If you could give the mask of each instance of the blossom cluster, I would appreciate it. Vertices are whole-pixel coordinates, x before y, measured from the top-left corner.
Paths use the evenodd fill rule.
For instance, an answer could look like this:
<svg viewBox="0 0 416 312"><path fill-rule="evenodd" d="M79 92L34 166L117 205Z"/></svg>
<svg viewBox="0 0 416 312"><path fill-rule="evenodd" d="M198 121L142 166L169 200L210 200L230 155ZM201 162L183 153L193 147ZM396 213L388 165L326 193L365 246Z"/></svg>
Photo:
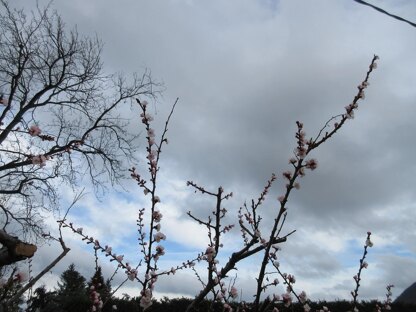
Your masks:
<svg viewBox="0 0 416 312"><path fill-rule="evenodd" d="M34 137L39 135L41 134L41 130L37 125L33 125L29 128L28 132L30 135Z"/></svg>
<svg viewBox="0 0 416 312"><path fill-rule="evenodd" d="M263 203L267 196L273 183L277 178L275 174L273 173L270 178L267 182L256 202L252 201L250 209L245 202L242 208L241 206L238 211L238 220L240 227L241 234L245 245L249 245L252 240L261 242L262 245L267 244L267 240L261 237L261 233L259 227L260 219L256 216L258 207Z"/></svg>
<svg viewBox="0 0 416 312"><path fill-rule="evenodd" d="M386 299L384 303L384 309L387 310L391 310L392 297L392 293L391 289L395 286L392 284L390 284L386 286L387 293L386 294Z"/></svg>
<svg viewBox="0 0 416 312"><path fill-rule="evenodd" d="M36 155L31 157L32 164L37 165L41 166L39 167L44 167L46 165L46 161L49 160L50 160L50 156L46 155Z"/></svg>
<svg viewBox="0 0 416 312"><path fill-rule="evenodd" d="M367 249L373 246L373 242L371 240L371 234L372 234L369 230L367 233L367 237L365 241L364 248L363 256L362 257L359 261L360 262L360 266L357 274L353 276L354 282L355 280L356 285L355 289L351 292L351 294L353 298L353 305L354 311L358 311L357 304L358 291L360 286L360 283L361 279L362 269L366 269L368 268L368 264L365 260L366 257L368 253Z"/></svg>
<svg viewBox="0 0 416 312"><path fill-rule="evenodd" d="M133 268L126 262L124 262L124 255L118 255L114 253L112 247L107 245L103 246L100 244L99 240L95 239L91 236L85 235L82 227L75 228L72 222L68 223L64 220L60 220L59 223L65 228L69 228L75 233L81 236L83 241L84 241L88 244L92 244L95 251L99 251L98 250L102 252L105 256L110 258L110 261L115 261L121 269L125 269L126 276L131 280L136 279L140 281L137 277L137 268Z"/></svg>
<svg viewBox="0 0 416 312"><path fill-rule="evenodd" d="M103 302L101 299L100 293L96 291L95 286L93 285L91 285L89 291L90 289L90 299L92 303L92 307L91 310L92 312L101 311L101 310L103 306ZM101 286L99 283L97 286Z"/></svg>

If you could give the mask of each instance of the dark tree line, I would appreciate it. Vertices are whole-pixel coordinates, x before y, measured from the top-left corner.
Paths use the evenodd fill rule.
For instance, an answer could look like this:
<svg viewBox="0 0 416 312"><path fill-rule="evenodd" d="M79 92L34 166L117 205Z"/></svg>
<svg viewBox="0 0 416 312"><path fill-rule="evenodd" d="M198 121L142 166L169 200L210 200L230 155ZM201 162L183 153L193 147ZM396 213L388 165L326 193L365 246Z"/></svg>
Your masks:
<svg viewBox="0 0 416 312"><path fill-rule="evenodd" d="M87 284L86 278L77 271L74 264L71 264L61 275L56 289L48 291L44 285L37 288L27 302L28 306L27 311L33 312L50 311L62 312L71 311L89 311L91 307L91 301L89 297L89 291L92 284L99 284L100 286L98 290L102 296L102 298L108 298L111 291L111 286L109 280L105 281L100 266L97 270ZM111 311L111 305L106 305L110 307L102 311Z"/></svg>
<svg viewBox="0 0 416 312"><path fill-rule="evenodd" d="M57 287L53 290L47 290L45 286L40 286L34 291L32 296L28 301L28 305L27 312L61 312L84 311L91 311L91 301L89 297L89 290L91 285L99 283L102 286L98 289L104 302L106 302L103 307L102 312L109 312L113 311L122 312L138 312L143 310L140 306L140 297L131 297L125 293L121 298L110 298L111 288L111 284L109 280L105 280L100 267L96 271L89 281L76 270L73 263L61 275ZM153 304L145 311L154 312L184 312L193 300L189 298L169 298L165 297L159 300L153 300ZM309 303L313 311L318 311L325 306L332 312L347 311L351 309L351 301L336 301L332 302L320 301ZM224 311L223 305L217 302L213 302L208 300L203 300L194 311L207 311L220 312ZM358 307L360 312L372 312L376 311L377 301L364 301L359 303ZM416 305L408 305L401 303L393 303L391 306L392 311L411 312L415 312ZM303 304L296 303L286 308L283 304L278 307L279 311L304 312ZM235 311L242 311L242 302L235 302L231 304ZM250 304L247 304L245 311L250 311ZM8 311L19 311L17 309Z"/></svg>

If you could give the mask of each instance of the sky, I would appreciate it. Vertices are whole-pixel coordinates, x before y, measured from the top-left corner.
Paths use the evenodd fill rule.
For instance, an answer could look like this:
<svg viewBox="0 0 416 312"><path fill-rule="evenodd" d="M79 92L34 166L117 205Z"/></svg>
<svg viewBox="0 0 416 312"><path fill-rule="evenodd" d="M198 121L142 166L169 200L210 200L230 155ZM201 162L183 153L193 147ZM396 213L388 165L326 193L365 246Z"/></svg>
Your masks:
<svg viewBox="0 0 416 312"><path fill-rule="evenodd" d="M386 284L394 284L393 298L416 281L416 195L414 189L416 148L414 143L416 100L416 29L351 0L262 0L215 0L209 1L181 0L63 1L55 0L51 5L62 17L69 29L76 26L80 34L100 37L104 44L102 56L107 73L122 72L127 75L149 69L154 80L163 83L164 91L154 105L156 135L160 134L165 120L175 100L179 98L168 132L169 143L162 152L159 192L163 216L162 230L166 235L166 254L160 261L161 268L167 269L193 257L207 247L207 232L185 215L190 210L199 216L208 216L216 203L185 186L190 179L214 192L219 186L235 195L224 204L229 212L227 222L237 225L226 237L219 265L224 265L233 248L241 244L237 216L238 207L258 196L272 173L279 177L261 209L266 233L278 209L277 197L285 190L281 173L289 169L288 161L296 145L295 135L297 119L303 122L308 137L315 136L330 117L341 113L354 97L374 54L379 55L378 68L372 73L366 95L355 115L333 138L313 153L320 166L300 180L301 188L291 194L284 232L296 231L283 245L279 257L282 271L296 275L295 290L304 290L314 300L350 299L350 292L355 286L352 276L357 273L367 231L371 231L374 245L369 252L359 294L361 299L385 298ZM147 199L133 181L127 179L123 188L112 189L98 200L90 191L71 211L68 219L132 262L138 262L136 220L139 208L148 206ZM93 252L75 235L66 230L63 237L72 251L40 282L53 287L64 269L73 262L81 273L90 278L94 265ZM161 279L156 286L156 296L195 296L200 286L192 271L184 271L168 279ZM260 258L252 258L240 265L236 285L245 300L249 300L255 289L255 274L259 268ZM389 12L416 21L416 2L408 0L383 0L376 3ZM44 244L33 258L33 270L39 270L59 253L59 246ZM139 284L129 283L118 292L139 296ZM129 131L140 133L143 129L138 115L130 121ZM109 277L115 265L101 258L104 273ZM142 136L142 162L136 165L143 170L145 141ZM31 7L28 1L18 0L13 5ZM46 219L52 230L56 227L55 218ZM282 295L284 286L280 285L274 291ZM202 273L205 266L202 262L198 268ZM115 284L124 277L118 276Z"/></svg>

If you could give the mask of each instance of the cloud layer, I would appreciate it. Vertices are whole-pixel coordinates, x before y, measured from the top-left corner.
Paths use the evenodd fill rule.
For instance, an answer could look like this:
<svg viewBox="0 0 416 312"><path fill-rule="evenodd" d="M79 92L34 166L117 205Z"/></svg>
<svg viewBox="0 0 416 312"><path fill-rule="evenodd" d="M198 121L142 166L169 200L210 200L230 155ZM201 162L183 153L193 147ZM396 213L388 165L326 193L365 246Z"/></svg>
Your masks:
<svg viewBox="0 0 416 312"><path fill-rule="evenodd" d="M334 138L315 153L320 166L301 180L301 189L292 194L285 230L298 229L283 247L281 254L282 270L296 275L298 289L305 289L313 299L349 298L367 230L374 232L374 247L369 251L369 269L365 272L360 295L363 299L384 297L384 284L396 284L396 295L415 281L416 267L415 222L416 218L414 184L416 150L413 143L416 89L415 29L352 1L308 0L281 1L217 0L204 2L188 0L150 1L83 1L57 2L52 5L63 17L69 28L77 25L78 33L99 36L105 44L103 55L108 72L151 69L154 79L164 82L166 90L156 105L156 129L160 134L162 123L176 97L180 99L169 130L169 144L162 155L161 209L165 216L164 231L168 238L166 268L181 261L180 255L191 256L206 248L206 233L186 217L186 211L191 210L200 215L208 215L213 203L187 189L186 180L192 180L214 190L221 185L236 195L229 202L230 222L237 223L236 212L243 203L257 197L272 172L279 175L288 168L288 162L296 143L294 137L296 119L304 122L307 136L315 136L329 118L344 111L344 106L351 102L374 53L380 56L379 68L372 74L368 91L356 115ZM129 194L110 192L103 203L89 196L73 213L73 221L101 240L126 251L131 258L136 257L134 242L136 213L146 202L142 193L131 182ZM198 285L187 272L171 280L160 282L160 293L194 296ZM257 262L248 260L242 267L237 285L252 285L243 290L250 299ZM412 20L409 12L416 12L414 1L385 1L379 6ZM282 181L278 181L261 211L265 220L272 220L276 214L277 198L283 191ZM76 247L58 270L88 252L82 247ZM240 244L238 229L229 234L230 247ZM141 131L138 117L131 125L131 131ZM71 238L71 244L82 245L81 241ZM50 250L40 252L40 257L46 257ZM16 6L23 5L23 0L18 0ZM79 267L87 267L86 261Z"/></svg>

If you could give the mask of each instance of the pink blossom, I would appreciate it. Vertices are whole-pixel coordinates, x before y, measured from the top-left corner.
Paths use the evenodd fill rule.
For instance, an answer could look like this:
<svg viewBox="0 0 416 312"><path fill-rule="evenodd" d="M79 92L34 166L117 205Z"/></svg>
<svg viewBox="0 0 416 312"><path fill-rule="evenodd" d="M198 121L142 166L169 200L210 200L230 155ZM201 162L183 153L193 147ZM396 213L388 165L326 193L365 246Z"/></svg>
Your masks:
<svg viewBox="0 0 416 312"><path fill-rule="evenodd" d="M288 180L292 179L291 178L292 173L289 171L285 171L287 172L283 172L283 177L287 179Z"/></svg>
<svg viewBox="0 0 416 312"><path fill-rule="evenodd" d="M46 161L50 159L49 156L41 155L37 155L39 156L34 156L31 158L32 164L37 165L41 166L39 167L44 167L46 165Z"/></svg>
<svg viewBox="0 0 416 312"><path fill-rule="evenodd" d="M296 150L297 156L301 159L303 159L306 155L306 149L302 146L298 147Z"/></svg>
<svg viewBox="0 0 416 312"><path fill-rule="evenodd" d="M124 256L122 255L120 255L116 257L116 259L118 262L122 262L124 258Z"/></svg>
<svg viewBox="0 0 416 312"><path fill-rule="evenodd" d="M306 163L306 168L307 168L311 170L315 170L317 168L318 164L318 163L316 159L309 159L311 160L307 160Z"/></svg>
<svg viewBox="0 0 416 312"><path fill-rule="evenodd" d="M82 234L83 228L81 227L79 228L77 228L76 231L77 233Z"/></svg>
<svg viewBox="0 0 416 312"><path fill-rule="evenodd" d="M149 114L146 113L146 115L144 112L140 114L140 117L142 117L142 121L143 123L147 123L153 121L153 116Z"/></svg>
<svg viewBox="0 0 416 312"><path fill-rule="evenodd" d="M110 255L112 251L112 247L108 246L107 245L105 249L106 255Z"/></svg>
<svg viewBox="0 0 416 312"><path fill-rule="evenodd" d="M289 274L287 277L288 281L293 284L297 281L296 280L294 276L294 275Z"/></svg>
<svg viewBox="0 0 416 312"><path fill-rule="evenodd" d="M238 297L238 290L233 286L232 285L230 292L231 297L234 299Z"/></svg>
<svg viewBox="0 0 416 312"><path fill-rule="evenodd" d="M140 301L140 306L145 309L152 305L152 291L149 289L147 289L143 292L142 290L141 295L142 295Z"/></svg>
<svg viewBox="0 0 416 312"><path fill-rule="evenodd" d="M166 238L166 237L162 232L158 232L154 235L154 239L156 242L160 242L161 240L165 240Z"/></svg>
<svg viewBox="0 0 416 312"><path fill-rule="evenodd" d="M352 109L350 112L346 114L347 119L354 119L354 112Z"/></svg>
<svg viewBox="0 0 416 312"><path fill-rule="evenodd" d="M94 243L94 249L98 250L100 247L99 241L97 240L95 240Z"/></svg>
<svg viewBox="0 0 416 312"><path fill-rule="evenodd" d="M137 274L137 270L133 269L129 271L128 270L127 276L128 274L128 278L132 281L136 278Z"/></svg>
<svg viewBox="0 0 416 312"><path fill-rule="evenodd" d="M213 247L209 246L206 250L205 255L208 262L211 262L215 256L216 254L215 249Z"/></svg>
<svg viewBox="0 0 416 312"><path fill-rule="evenodd" d="M153 121L153 116L149 114L145 114L144 119L145 119L149 122Z"/></svg>
<svg viewBox="0 0 416 312"><path fill-rule="evenodd" d="M160 222L162 218L163 215L158 211L157 210L153 212L152 217L153 215L153 220L156 222Z"/></svg>
<svg viewBox="0 0 416 312"><path fill-rule="evenodd" d="M3 105L7 105L8 104L8 100L7 99L2 96L4 95L0 95L0 104Z"/></svg>
<svg viewBox="0 0 416 312"><path fill-rule="evenodd" d="M368 263L364 261L362 264L363 269L364 268L368 268Z"/></svg>
<svg viewBox="0 0 416 312"><path fill-rule="evenodd" d="M305 291L302 291L299 295L299 299L301 303L305 303L307 299L307 296Z"/></svg>
<svg viewBox="0 0 416 312"><path fill-rule="evenodd" d="M164 247L160 245L159 244L156 248L156 251L158 255L163 255L165 254Z"/></svg>
<svg viewBox="0 0 416 312"><path fill-rule="evenodd" d="M17 283L22 283L28 280L28 276L27 273L23 272L19 271L21 272L18 272L15 276L15 281L19 282Z"/></svg>
<svg viewBox="0 0 416 312"><path fill-rule="evenodd" d="M292 298L290 294L291 293L286 293L282 295L282 299L283 303L285 306L285 307L289 307L290 306L292 302Z"/></svg>
<svg viewBox="0 0 416 312"><path fill-rule="evenodd" d="M150 128L149 129L147 132L149 138L151 138L155 136L155 134L154 129Z"/></svg>
<svg viewBox="0 0 416 312"><path fill-rule="evenodd" d="M295 164L297 162L296 158L290 158L289 161L290 164Z"/></svg>
<svg viewBox="0 0 416 312"><path fill-rule="evenodd" d="M30 135L34 137L34 136L38 136L41 132L41 130L37 125L33 125L29 128L28 132Z"/></svg>
<svg viewBox="0 0 416 312"><path fill-rule="evenodd" d="M157 155L157 152L155 150L151 150L148 155L147 158L147 159L151 161L155 159Z"/></svg>

